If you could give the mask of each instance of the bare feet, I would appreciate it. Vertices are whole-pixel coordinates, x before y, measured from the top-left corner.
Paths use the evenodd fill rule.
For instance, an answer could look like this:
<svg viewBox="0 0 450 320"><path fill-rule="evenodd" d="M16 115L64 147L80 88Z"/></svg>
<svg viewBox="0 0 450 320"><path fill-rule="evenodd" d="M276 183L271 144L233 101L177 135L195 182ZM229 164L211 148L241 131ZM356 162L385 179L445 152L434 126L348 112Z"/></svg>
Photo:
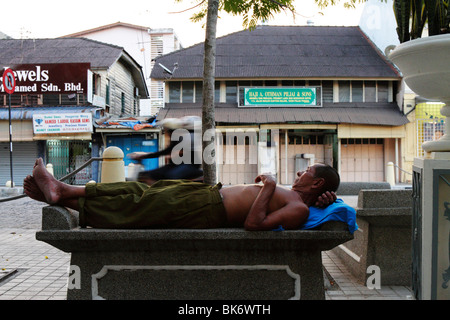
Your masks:
<svg viewBox="0 0 450 320"><path fill-rule="evenodd" d="M33 171L33 177L35 184L41 192L44 197L44 201L50 204L55 204L59 202L61 196L61 192L63 187L62 183L54 178L46 169L42 159L40 158L36 160L36 162ZM32 188L30 190L35 197L37 194L37 192ZM31 188L32 184L32 183L28 184Z"/></svg>
<svg viewBox="0 0 450 320"><path fill-rule="evenodd" d="M36 183L34 179L35 178L30 175L29 175L24 179L24 183L23 185L26 196L27 195L32 199L43 202L46 202L46 199L43 193L39 188Z"/></svg>

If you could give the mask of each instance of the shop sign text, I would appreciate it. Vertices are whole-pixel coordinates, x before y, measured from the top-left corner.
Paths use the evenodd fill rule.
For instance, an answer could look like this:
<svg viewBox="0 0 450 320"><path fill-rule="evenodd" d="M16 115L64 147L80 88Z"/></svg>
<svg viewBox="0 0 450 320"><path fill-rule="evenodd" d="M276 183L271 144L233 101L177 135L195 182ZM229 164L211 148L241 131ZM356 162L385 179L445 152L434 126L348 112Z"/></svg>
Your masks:
<svg viewBox="0 0 450 320"><path fill-rule="evenodd" d="M244 106L317 106L316 93L316 87L294 87L290 88L270 87L264 88L244 88Z"/></svg>
<svg viewBox="0 0 450 320"><path fill-rule="evenodd" d="M69 133L92 132L93 127L92 122L92 115L89 113L78 113L80 114L72 113L68 114L33 114L33 128L34 134L46 134L65 133Z"/></svg>
<svg viewBox="0 0 450 320"><path fill-rule="evenodd" d="M24 94L43 94L47 93L58 94L83 93L87 93L87 71L90 67L90 63L62 63L60 64L27 64L10 66L12 67L16 82L15 93ZM6 91L0 78L0 94Z"/></svg>

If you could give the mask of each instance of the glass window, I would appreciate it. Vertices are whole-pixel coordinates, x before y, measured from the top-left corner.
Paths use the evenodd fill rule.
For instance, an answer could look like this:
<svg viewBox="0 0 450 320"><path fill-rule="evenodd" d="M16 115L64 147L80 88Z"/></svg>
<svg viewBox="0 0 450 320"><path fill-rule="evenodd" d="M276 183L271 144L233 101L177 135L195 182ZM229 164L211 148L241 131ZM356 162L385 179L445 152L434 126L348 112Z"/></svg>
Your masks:
<svg viewBox="0 0 450 320"><path fill-rule="evenodd" d="M215 103L219 103L220 101L220 81L215 81Z"/></svg>
<svg viewBox="0 0 450 320"><path fill-rule="evenodd" d="M181 83L180 81L175 81L173 82L169 82L169 102L172 103L180 103Z"/></svg>
<svg viewBox="0 0 450 320"><path fill-rule="evenodd" d="M194 98L194 82L192 81L186 81L182 83L182 102L185 103L192 103Z"/></svg>
<svg viewBox="0 0 450 320"><path fill-rule="evenodd" d="M237 81L226 81L226 102L229 103L236 103L237 101Z"/></svg>
<svg viewBox="0 0 450 320"><path fill-rule="evenodd" d="M106 94L105 101L106 105L109 105L110 103L110 81L111 80L107 79L106 88Z"/></svg>
<svg viewBox="0 0 450 320"><path fill-rule="evenodd" d="M239 105L241 106L245 105L244 104L245 87L249 87L251 86L251 82L249 81L239 81Z"/></svg>
<svg viewBox="0 0 450 320"><path fill-rule="evenodd" d="M361 81L352 81L352 102L363 102L363 82Z"/></svg>
<svg viewBox="0 0 450 320"><path fill-rule="evenodd" d="M322 81L322 92L323 102L333 102L333 81Z"/></svg>
<svg viewBox="0 0 450 320"><path fill-rule="evenodd" d="M121 112L122 114L125 113L125 94L123 91L121 94Z"/></svg>
<svg viewBox="0 0 450 320"><path fill-rule="evenodd" d="M339 81L339 102L350 102L350 81Z"/></svg>
<svg viewBox="0 0 450 320"><path fill-rule="evenodd" d="M364 92L365 102L376 102L376 82L374 81L364 81Z"/></svg>
<svg viewBox="0 0 450 320"><path fill-rule="evenodd" d="M203 82L201 81L196 81L195 84L195 102L197 103L201 103L202 101L202 92Z"/></svg>
<svg viewBox="0 0 450 320"><path fill-rule="evenodd" d="M379 81L378 84L378 102L388 102L388 82L386 81Z"/></svg>

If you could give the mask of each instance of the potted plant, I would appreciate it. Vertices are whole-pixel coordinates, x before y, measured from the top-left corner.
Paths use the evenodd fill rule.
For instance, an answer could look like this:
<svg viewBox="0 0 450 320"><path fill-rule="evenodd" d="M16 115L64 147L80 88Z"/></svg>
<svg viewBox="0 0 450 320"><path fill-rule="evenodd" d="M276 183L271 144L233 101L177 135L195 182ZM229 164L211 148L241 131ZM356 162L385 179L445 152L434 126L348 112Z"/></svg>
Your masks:
<svg viewBox="0 0 450 320"><path fill-rule="evenodd" d="M403 75L406 83L416 94L428 99L438 100L446 104L441 108L441 114L450 117L450 40L449 25L450 19L449 0L394 0L394 12L397 22L397 31L400 44L388 54L388 58L399 68ZM423 143L423 149L428 152L445 151L450 151L450 122L446 121L444 135L440 140ZM421 37L426 23L428 24L428 37Z"/></svg>

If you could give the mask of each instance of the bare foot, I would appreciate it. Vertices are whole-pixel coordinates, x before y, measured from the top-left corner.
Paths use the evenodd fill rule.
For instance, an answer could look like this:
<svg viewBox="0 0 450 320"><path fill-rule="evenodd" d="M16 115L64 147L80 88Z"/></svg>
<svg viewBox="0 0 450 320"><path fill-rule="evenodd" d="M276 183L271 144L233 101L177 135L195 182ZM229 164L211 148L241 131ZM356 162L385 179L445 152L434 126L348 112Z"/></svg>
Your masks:
<svg viewBox="0 0 450 320"><path fill-rule="evenodd" d="M62 183L54 178L46 169L42 159L40 158L36 160L36 162L33 171L33 176L35 183L38 188L42 193L45 199L48 204L55 204L59 202L61 195Z"/></svg>
<svg viewBox="0 0 450 320"><path fill-rule="evenodd" d="M31 199L43 202L46 202L46 199L43 193L39 188L36 183L34 179L35 178L30 175L28 175L24 180L23 189L24 187L25 194L29 196Z"/></svg>

